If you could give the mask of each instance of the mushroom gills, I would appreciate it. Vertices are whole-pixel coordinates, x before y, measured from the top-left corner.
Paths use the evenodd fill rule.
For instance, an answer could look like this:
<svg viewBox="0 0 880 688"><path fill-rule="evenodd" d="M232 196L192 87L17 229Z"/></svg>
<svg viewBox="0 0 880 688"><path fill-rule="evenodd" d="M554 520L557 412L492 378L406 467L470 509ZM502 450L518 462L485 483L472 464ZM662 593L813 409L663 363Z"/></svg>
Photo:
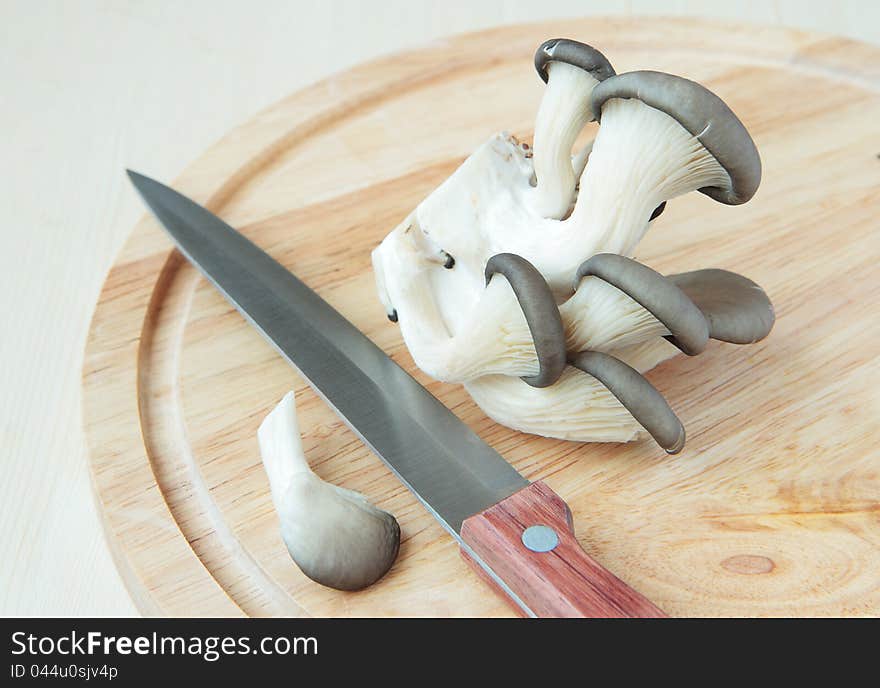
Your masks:
<svg viewBox="0 0 880 688"><path fill-rule="evenodd" d="M702 188L729 185L729 174L701 141L685 129L675 118L636 99L612 98L602 103L602 119L579 184L577 200L567 222L580 229L583 239L572 243L572 249L582 257L601 252L630 255L647 230L649 223L661 214L668 200ZM597 90L619 77L612 77L598 86Z"/></svg>
<svg viewBox="0 0 880 688"><path fill-rule="evenodd" d="M709 338L736 344L750 344L761 340L769 334L775 322L775 314L771 301L761 287L746 277L730 271L714 268L664 276L650 268L630 258L614 254L598 254L584 262L576 272L575 289L585 276L597 277L621 290L651 313L669 330L668 340L688 355L695 355L703 351Z"/></svg>
<svg viewBox="0 0 880 688"><path fill-rule="evenodd" d="M620 74L605 80L594 89L591 95L591 109L604 119L606 103L623 100L634 100L672 117L677 123L698 140L726 172L726 181L706 184L698 190L723 204L735 205L748 202L756 191L761 181L761 160L754 142L742 123L721 98L700 84L685 78L657 71L644 70Z"/></svg>
<svg viewBox="0 0 880 688"><path fill-rule="evenodd" d="M289 392L267 416L258 428L258 439L262 460L269 479L273 502L280 521L282 536L291 557L304 574L321 585L345 591L360 590L376 582L389 570L396 558L400 542L400 528L394 516L374 506L362 494L324 482L310 468L303 453L296 414L294 392Z"/></svg>
<svg viewBox="0 0 880 688"><path fill-rule="evenodd" d="M674 284L652 269L632 259L621 255L605 253L595 255L580 265L575 274L575 289L585 276L597 277L621 290L642 306L669 330L671 342L688 355L697 355L705 349L709 336L708 326L704 315L690 299Z"/></svg>

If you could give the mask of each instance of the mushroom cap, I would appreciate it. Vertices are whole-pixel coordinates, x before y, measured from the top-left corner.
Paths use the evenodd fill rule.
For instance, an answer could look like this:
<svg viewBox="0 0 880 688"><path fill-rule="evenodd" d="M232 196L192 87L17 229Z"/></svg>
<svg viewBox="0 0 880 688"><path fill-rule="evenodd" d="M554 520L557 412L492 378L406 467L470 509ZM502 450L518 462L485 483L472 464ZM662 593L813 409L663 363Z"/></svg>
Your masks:
<svg viewBox="0 0 880 688"><path fill-rule="evenodd" d="M761 161L756 147L746 128L728 106L715 94L696 82L674 75L653 71L635 71L614 76L599 83L591 94L591 108L599 119L604 102L613 98L636 99L673 117L713 155L730 176L730 187L705 187L698 190L717 201L731 205L745 203L754 195L761 181Z"/></svg>
<svg viewBox="0 0 880 688"><path fill-rule="evenodd" d="M679 287L703 313L708 323L710 337L717 340L738 344L747 344L759 341L768 335L775 323L775 314L773 306L767 295L760 286L742 275L720 269L704 269L685 273L671 275L667 278Z"/></svg>
<svg viewBox="0 0 880 688"><path fill-rule="evenodd" d="M571 365L599 380L661 446L670 454L677 454L684 448L686 434L683 425L660 393L636 370L622 361L606 353L595 351L584 351L573 356L570 361Z"/></svg>
<svg viewBox="0 0 880 688"><path fill-rule="evenodd" d="M535 387L547 387L555 383L561 375L566 365L565 333L560 313L549 285L538 270L529 261L518 255L510 253L502 253L491 256L484 271L487 286L495 273L500 273L507 279L521 307L531 333L540 368L537 375L521 378L528 384Z"/></svg>
<svg viewBox="0 0 880 688"><path fill-rule="evenodd" d="M400 527L394 516L374 506L361 494L325 482L309 471L293 475L284 495L284 512L280 512L282 535L291 557L304 574L319 584L339 590L354 591L368 587L384 576L393 564L398 554L400 541Z"/></svg>
<svg viewBox="0 0 880 688"><path fill-rule="evenodd" d="M547 70L547 65L554 61L564 62L580 68L587 72L600 82L615 75L615 70L607 59L602 53L591 46L574 40L561 38L553 38L543 42L536 51L534 58L535 67L542 80L546 83L549 77Z"/></svg>

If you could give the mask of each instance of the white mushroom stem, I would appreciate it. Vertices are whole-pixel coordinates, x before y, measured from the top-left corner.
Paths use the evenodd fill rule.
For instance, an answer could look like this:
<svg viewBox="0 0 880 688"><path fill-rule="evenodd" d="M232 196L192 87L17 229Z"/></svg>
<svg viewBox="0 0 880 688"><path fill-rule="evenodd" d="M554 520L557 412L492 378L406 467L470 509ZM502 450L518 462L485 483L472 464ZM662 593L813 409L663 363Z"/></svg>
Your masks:
<svg viewBox="0 0 880 688"><path fill-rule="evenodd" d="M580 179L588 162L591 151L592 151L593 141L591 141L582 147L572 158L572 165L576 179Z"/></svg>
<svg viewBox="0 0 880 688"><path fill-rule="evenodd" d="M269 480L273 502L277 511L281 514L281 508L288 487L296 474L313 474L304 455L296 413L294 392L288 392L263 421L258 430L258 441L263 465Z"/></svg>
<svg viewBox="0 0 880 688"><path fill-rule="evenodd" d="M335 486L320 479L309 467L302 449L293 392L289 392L267 416L258 429L258 440L263 463L269 479L273 502L280 521L282 536L292 558L306 576L323 585L343 590L357 590L372 584L387 572L396 557L400 536L399 526L392 515L375 507L362 494Z"/></svg>
<svg viewBox="0 0 880 688"><path fill-rule="evenodd" d="M533 152L534 169L537 182L534 195L534 203L537 214L542 217L561 219L567 215L573 202L576 180L580 170L575 171L572 159L572 146L583 128L592 118L590 106L590 95L599 81L583 69L563 62L550 62L547 66L548 81L536 119Z"/></svg>

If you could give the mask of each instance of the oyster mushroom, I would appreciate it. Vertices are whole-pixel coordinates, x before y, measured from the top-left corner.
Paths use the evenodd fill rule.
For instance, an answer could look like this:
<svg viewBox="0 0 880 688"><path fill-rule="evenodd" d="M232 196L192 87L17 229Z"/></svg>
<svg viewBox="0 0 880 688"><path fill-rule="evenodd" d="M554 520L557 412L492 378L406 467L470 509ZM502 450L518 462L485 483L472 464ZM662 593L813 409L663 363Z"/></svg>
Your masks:
<svg viewBox="0 0 880 688"><path fill-rule="evenodd" d="M606 106L617 101L640 103L654 111L664 113L690 134L697 142L692 142L692 154L700 159L685 164L692 174L698 172L700 167L710 164L706 154L717 162L726 173L715 183L708 183L699 190L717 201L731 205L741 204L751 199L761 182L761 164L758 152L751 137L739 119L719 97L698 83L681 77L661 72L644 70L621 74L597 87L591 94L591 107L600 119L606 117ZM638 118L637 109L617 102L609 111L617 118L622 110L632 119ZM670 149L670 153L687 154L685 149ZM638 138L642 141L652 132L645 132Z"/></svg>
<svg viewBox="0 0 880 688"><path fill-rule="evenodd" d="M557 381L566 364L566 351L563 325L551 291L541 275L530 263L521 257L513 254L497 254L488 261L485 271L487 285L496 273L501 273L506 277L519 303L527 322L534 345L539 367L538 375L521 378L528 384L534 387L547 387Z"/></svg>
<svg viewBox="0 0 880 688"><path fill-rule="evenodd" d="M614 396L653 438L662 447L670 454L678 453L683 449L685 441L685 431L683 425L662 396L638 371L613 356L599 352L586 351L572 356L571 365L595 378L611 392Z"/></svg>
<svg viewBox="0 0 880 688"><path fill-rule="evenodd" d="M573 162L571 153L575 140L587 122L593 119L589 97L600 81L614 75L615 71L604 55L591 46L573 40L556 38L545 41L536 51L534 61L537 72L547 85L535 122L533 163L536 180L535 197L535 209L542 216L560 219L568 214L572 203L576 180L586 163L590 146L585 147Z"/></svg>
<svg viewBox="0 0 880 688"><path fill-rule="evenodd" d="M609 77L596 86L591 95L591 111L600 120L600 127L579 185L580 191L572 215L566 222L580 229L578 243L568 242L568 251L577 251L582 259L599 252L631 254L655 214L665 201L694 190L700 190L719 202L730 204L742 203L750 199L759 185L761 172L760 158L750 136L734 113L714 94L703 86L678 76L656 72L632 72ZM549 278L557 277L543 268L552 261L548 258L536 263ZM543 250L562 251L558 244ZM512 252L522 253L517 246Z"/></svg>
<svg viewBox="0 0 880 688"><path fill-rule="evenodd" d="M684 446L684 428L664 399L639 373L649 369L669 356L672 349L661 340L648 340L641 344L615 349L614 356L596 351L585 351L569 355L569 364L586 374L579 380L576 372L563 373L551 396L524 388L515 378L496 375L484 376L465 383L467 390L488 415L519 430L573 439L588 431L594 439L620 439L615 435L609 436L607 422L599 428L587 423L588 413L591 421L606 418L608 409L600 402L604 386L633 417L611 425L611 431L632 438L641 425L668 453L678 453ZM589 275L614 286L645 308L668 333L664 338L680 350L694 356L704 349L709 338L736 344L746 344L761 340L768 335L775 321L774 309L768 297L757 284L739 274L717 269L705 269L666 277L632 259L614 254L597 254L583 263L576 272L574 288L578 290L580 280ZM572 410L582 411L577 423L572 423ZM544 343L545 350L552 350L552 343Z"/></svg>
<svg viewBox="0 0 880 688"><path fill-rule="evenodd" d="M764 294L711 275L666 278L628 259L652 221L671 198L696 190L730 206L748 201L760 183L761 165L755 146L742 124L719 97L693 81L655 71L615 75L608 64L605 73L591 72L587 60L600 61L587 45L553 39L549 60L542 45L535 60L540 75L546 73L548 88L541 105L533 151L506 134L498 134L479 148L374 249L373 262L379 294L388 314L398 318L404 340L417 365L437 380L462 383L481 408L496 421L522 431L569 439L626 441L646 428L597 377L576 368L554 368L542 352L552 352L557 362L562 345L550 343L556 335L535 325L537 318L527 305L547 302L547 290L558 307L568 358L585 351L609 354L640 374L681 349L692 355L704 350L708 337L737 341L764 336L772 323L772 307ZM571 145L587 118L595 116L601 123L588 154L571 157ZM486 283L484 272L498 254L514 255L522 260ZM538 272L543 280L515 276L520 268ZM576 187L570 183L577 165L586 164ZM455 256L452 270L441 265L443 255ZM579 59L561 60L562 45ZM552 216L547 215L547 199L556 199ZM669 432L660 444L676 446ZM589 106L576 107L589 90ZM573 91L566 100L558 85ZM552 317L543 320L555 330ZM544 133L554 123L558 131Z"/></svg>
<svg viewBox="0 0 880 688"><path fill-rule="evenodd" d="M364 588L377 581L389 570L399 552L400 528L394 516L375 507L361 494L325 482L312 472L303 453L297 421L294 394L290 391L267 416L259 427L258 440L263 463L269 479L273 502L280 521L282 537L292 558L305 575L322 585L341 590L352 591Z"/></svg>
<svg viewBox="0 0 880 688"><path fill-rule="evenodd" d="M688 355L696 355L704 350L709 338L709 328L705 317L702 312L680 288L647 266L618 254L604 253L595 255L586 261L577 269L573 286L576 291L582 279L589 276L597 277L612 285L635 300L655 317L669 332L667 339Z"/></svg>

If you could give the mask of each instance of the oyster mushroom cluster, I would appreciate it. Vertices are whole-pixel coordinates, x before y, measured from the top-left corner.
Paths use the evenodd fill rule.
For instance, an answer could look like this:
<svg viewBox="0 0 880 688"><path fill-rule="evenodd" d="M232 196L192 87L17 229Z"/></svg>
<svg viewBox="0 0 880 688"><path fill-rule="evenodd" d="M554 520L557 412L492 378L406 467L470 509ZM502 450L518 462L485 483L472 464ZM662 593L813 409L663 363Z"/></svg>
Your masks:
<svg viewBox="0 0 880 688"><path fill-rule="evenodd" d="M759 286L743 276L717 268L664 276L632 258L636 246L670 199L696 190L727 206L746 203L760 186L761 164L755 144L739 119L717 95L687 78L645 70L618 74L599 50L570 39L544 41L535 54L535 68L547 85L536 119L533 147L501 132L482 145L372 251L378 294L391 320L397 322L417 366L436 379L463 384L476 403L495 421L523 432L581 441L630 441L646 430L670 454L683 449L685 429L660 393L641 374L678 352L697 356L710 338L743 345L765 338L774 323L773 306ZM572 147L585 125L594 119L600 123L594 142L575 152Z"/></svg>

